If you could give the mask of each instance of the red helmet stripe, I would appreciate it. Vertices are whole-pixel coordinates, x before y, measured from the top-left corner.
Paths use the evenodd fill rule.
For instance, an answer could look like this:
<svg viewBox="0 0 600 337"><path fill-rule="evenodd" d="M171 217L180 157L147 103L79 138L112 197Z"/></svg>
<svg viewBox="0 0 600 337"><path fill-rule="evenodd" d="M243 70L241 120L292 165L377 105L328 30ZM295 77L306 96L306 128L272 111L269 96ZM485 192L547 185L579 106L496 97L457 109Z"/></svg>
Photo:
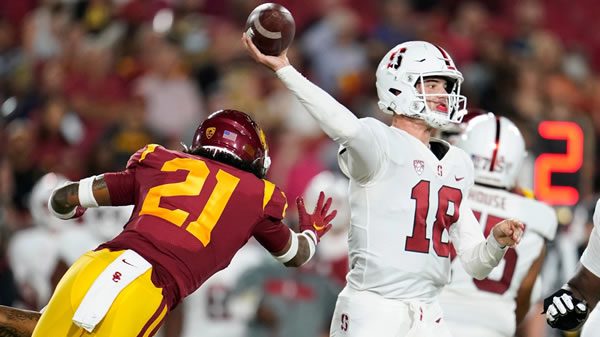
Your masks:
<svg viewBox="0 0 600 337"><path fill-rule="evenodd" d="M493 172L497 161L497 157L500 143L499 144L500 136L500 131L501 125L499 116L496 116L496 126L495 143L490 164L490 169L488 171Z"/></svg>
<svg viewBox="0 0 600 337"><path fill-rule="evenodd" d="M439 46L434 44L434 45L441 53L444 59L446 65L448 69L452 70L456 70L456 68L452 66L452 65L450 62L450 57L444 49Z"/></svg>

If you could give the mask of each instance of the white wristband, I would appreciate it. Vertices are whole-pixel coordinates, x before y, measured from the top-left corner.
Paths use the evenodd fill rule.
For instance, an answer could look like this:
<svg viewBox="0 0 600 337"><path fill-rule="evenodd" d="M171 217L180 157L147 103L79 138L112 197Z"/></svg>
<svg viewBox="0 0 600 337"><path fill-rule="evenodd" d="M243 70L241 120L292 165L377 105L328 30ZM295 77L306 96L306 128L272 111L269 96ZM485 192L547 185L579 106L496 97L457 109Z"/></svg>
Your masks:
<svg viewBox="0 0 600 337"><path fill-rule="evenodd" d="M495 249L504 250L508 247L506 246L502 246L497 240L493 234L493 232L491 232L488 236L487 241L490 245L494 247Z"/></svg>
<svg viewBox="0 0 600 337"><path fill-rule="evenodd" d="M52 204L52 200L56 189L55 189L48 200L48 208L51 214L56 217L60 219L66 220L70 219L75 215L77 208L78 207L74 207L69 213L63 214L58 212L53 208Z"/></svg>
<svg viewBox="0 0 600 337"><path fill-rule="evenodd" d="M290 247L287 252L280 256L274 256L278 261L282 263L286 263L288 262L296 256L298 249L298 235L290 229L291 235L290 240L291 238L291 243Z"/></svg>
<svg viewBox="0 0 600 337"><path fill-rule="evenodd" d="M83 179L79 181L78 194L79 202L81 206L87 208L94 207L98 207L98 204L93 194L93 183L96 177L97 176L92 176Z"/></svg>
<svg viewBox="0 0 600 337"><path fill-rule="evenodd" d="M309 247L309 255L307 259L302 265L306 264L314 255L316 251L316 235L313 231L307 230L306 230L300 235L304 236L308 243Z"/></svg>

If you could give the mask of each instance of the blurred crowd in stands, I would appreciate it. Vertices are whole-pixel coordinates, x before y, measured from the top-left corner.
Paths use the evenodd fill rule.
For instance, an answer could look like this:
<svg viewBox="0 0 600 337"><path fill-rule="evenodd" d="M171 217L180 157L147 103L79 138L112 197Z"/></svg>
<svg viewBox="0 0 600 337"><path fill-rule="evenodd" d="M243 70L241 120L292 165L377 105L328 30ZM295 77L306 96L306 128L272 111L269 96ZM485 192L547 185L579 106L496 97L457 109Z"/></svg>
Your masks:
<svg viewBox="0 0 600 337"><path fill-rule="evenodd" d="M130 155L149 142L180 150L180 141L189 144L196 127L210 112L226 107L251 113L266 131L273 160L268 178L284 189L290 201L303 193L311 179L323 170L337 171L336 147L323 133L299 103L272 74L249 59L240 41L247 15L263 0L0 0L0 237L0 256L14 233L33 226L28 199L35 182L50 171L74 180L93 174L122 169ZM578 251L585 247L595 195L600 189L600 165L595 164L600 128L600 36L593 27L597 19L594 0L520 0L465 1L461 0L278 0L294 14L297 34L288 55L294 65L361 117L390 118L376 110L375 68L384 53L400 42L417 39L436 43L448 50L466 79L463 88L470 109L489 111L511 118L522 130L532 157L548 149L539 143L538 126L542 120L573 121L580 126L585 137L583 163L574 184L581 196L579 206L559 210L562 226L556 247L564 240L567 248L556 248L556 267L549 268L555 283L560 285L575 266ZM19 304L18 285L11 286L11 266L0 258L0 304ZM285 302L275 302L272 312L260 312L265 323L272 322L277 313L285 312ZM285 284L268 283L264 288L285 296ZM296 297L305 300L310 292L297 287ZM331 276L331 282L339 287L344 278ZM328 317L323 318L323 331L328 330ZM565 260L564 250L576 251ZM298 326L300 336L309 336Z"/></svg>

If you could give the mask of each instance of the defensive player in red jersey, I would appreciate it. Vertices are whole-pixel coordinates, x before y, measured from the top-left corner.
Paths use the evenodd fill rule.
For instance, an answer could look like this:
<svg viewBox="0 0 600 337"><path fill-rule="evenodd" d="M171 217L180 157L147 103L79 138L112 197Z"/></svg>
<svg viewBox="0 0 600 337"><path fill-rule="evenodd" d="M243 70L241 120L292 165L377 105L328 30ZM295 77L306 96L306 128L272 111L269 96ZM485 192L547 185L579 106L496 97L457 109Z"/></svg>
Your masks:
<svg viewBox="0 0 600 337"><path fill-rule="evenodd" d="M131 157L124 171L89 177L57 189L49 201L49 210L65 220L79 216L89 207L133 204L135 208L129 221L118 236L82 256L63 277L33 331L33 337L62 336L154 336L166 314L184 298L198 288L212 275L227 266L234 255L252 236L286 266L300 266L312 257L321 236L329 230L336 211L329 212L331 201L321 193L313 214L307 213L302 198L297 198L300 233L293 232L282 221L287 206L286 197L278 187L264 179L270 162L264 133L246 113L233 110L221 110L208 117L197 130L191 148L183 152L174 151L152 144L141 149Z"/></svg>

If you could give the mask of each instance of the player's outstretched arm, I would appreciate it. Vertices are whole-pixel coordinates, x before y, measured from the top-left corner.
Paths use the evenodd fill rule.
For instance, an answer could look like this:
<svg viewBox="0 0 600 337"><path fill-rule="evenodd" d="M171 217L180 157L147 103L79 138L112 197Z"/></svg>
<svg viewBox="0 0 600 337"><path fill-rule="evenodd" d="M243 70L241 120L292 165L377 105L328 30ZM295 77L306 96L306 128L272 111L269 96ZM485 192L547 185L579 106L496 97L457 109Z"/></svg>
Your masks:
<svg viewBox="0 0 600 337"><path fill-rule="evenodd" d="M49 210L56 216L62 219L68 219L80 217L85 211L89 207L107 206L111 205L110 195L105 181L103 176L93 176L81 180L78 182L72 182L54 190L49 200L48 205Z"/></svg>
<svg viewBox="0 0 600 337"><path fill-rule="evenodd" d="M470 207L461 204L459 221L450 228L449 234L464 269L471 276L477 279L481 280L487 277L490 273L501 261L509 246L513 246L520 241L524 226L520 221L510 219L502 221L495 225L488 237L484 238L481 228Z"/></svg>
<svg viewBox="0 0 600 337"><path fill-rule="evenodd" d="M24 310L0 305L0 337L30 337L41 315L39 312Z"/></svg>
<svg viewBox="0 0 600 337"><path fill-rule="evenodd" d="M583 300L585 300L590 311L594 309L600 300L600 277L597 276L584 265L581 265L575 275L567 283L568 287L572 290L574 294Z"/></svg>
<svg viewBox="0 0 600 337"><path fill-rule="evenodd" d="M291 267L298 267L304 264L310 260L314 254L321 237L327 233L331 228L331 222L337 214L337 210L329 211L333 200L330 198L325 199L324 193L320 192L319 198L312 214L306 211L303 198L299 196L296 200L299 216L299 223L300 233L292 233L288 243L281 254L276 254L275 257L286 266Z"/></svg>
<svg viewBox="0 0 600 337"><path fill-rule="evenodd" d="M315 120L319 123L320 127L332 140L346 148L353 158L352 162L356 165L352 175L355 179L360 179L366 176L371 176L377 171L384 156L371 131L367 129L351 111L322 89L307 79L289 64L285 50L280 56L271 56L262 54L254 44L251 39L244 34L242 38L242 42L253 59L273 70L285 85L298 99Z"/></svg>

